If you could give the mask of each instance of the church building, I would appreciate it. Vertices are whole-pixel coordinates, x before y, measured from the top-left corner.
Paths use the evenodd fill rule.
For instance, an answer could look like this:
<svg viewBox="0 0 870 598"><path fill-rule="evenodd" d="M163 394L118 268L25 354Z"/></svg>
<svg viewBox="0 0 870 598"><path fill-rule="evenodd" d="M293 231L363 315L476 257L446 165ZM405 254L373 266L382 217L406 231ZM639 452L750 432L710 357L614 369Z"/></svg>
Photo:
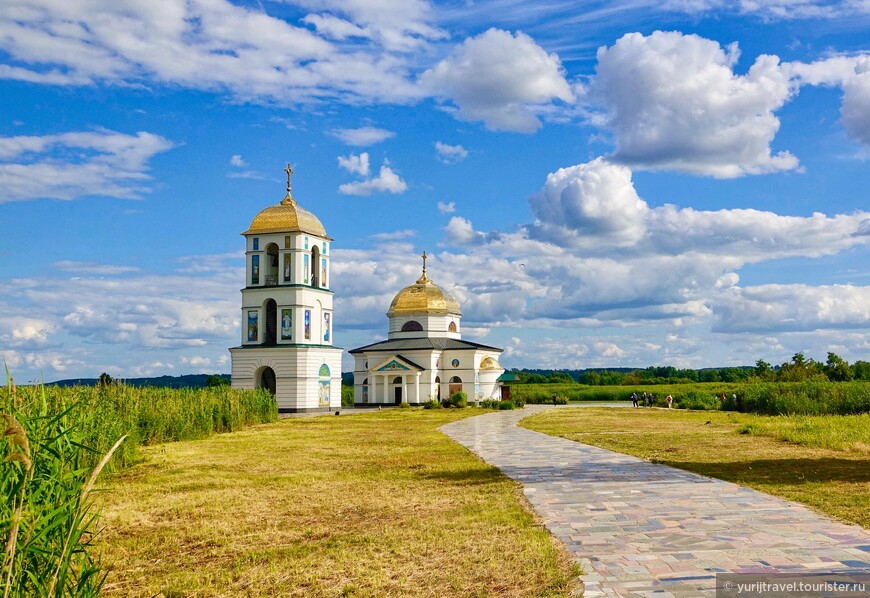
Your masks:
<svg viewBox="0 0 870 598"><path fill-rule="evenodd" d="M497 360L503 349L462 340L460 322L462 314L455 298L427 277L426 255L424 251L422 276L413 284L402 289L394 298L387 313L389 320L388 340L351 350L354 360L354 405L399 404L403 402L418 405L432 399L441 400L458 391L465 391L470 401L501 398L499 378L505 371Z"/></svg>
<svg viewBox="0 0 870 598"><path fill-rule="evenodd" d="M287 194L279 204L270 206L259 212L243 235L246 240L246 279L242 294L241 319L241 345L230 349L232 360L232 387L241 389L264 388L275 394L280 413L328 410L341 407L341 349L334 346L333 294L329 284L330 238L317 217L297 204L291 194L291 176L294 172L287 164Z"/></svg>

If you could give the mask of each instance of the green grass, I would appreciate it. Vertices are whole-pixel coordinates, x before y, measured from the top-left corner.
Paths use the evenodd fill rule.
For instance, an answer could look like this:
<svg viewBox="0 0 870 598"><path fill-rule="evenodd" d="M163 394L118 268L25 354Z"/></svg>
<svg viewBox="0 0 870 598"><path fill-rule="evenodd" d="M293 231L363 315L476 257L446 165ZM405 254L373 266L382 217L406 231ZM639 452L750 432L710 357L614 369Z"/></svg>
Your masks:
<svg viewBox="0 0 870 598"><path fill-rule="evenodd" d="M584 408L555 410L524 419L521 425L533 430L632 455L750 487L807 505L823 513L870 528L870 512L865 506L870 503L870 419L869 415L788 417L712 411L696 412L683 410Z"/></svg>
<svg viewBox="0 0 870 598"><path fill-rule="evenodd" d="M436 430L442 424L475 414L478 410L406 409L336 417L293 418L203 440L151 446L143 451L148 460L116 476L102 500L107 528L101 539L105 556L115 562L105 585L108 595L129 596L239 596L562 596L570 593L577 571L565 551L527 509L518 485Z"/></svg>

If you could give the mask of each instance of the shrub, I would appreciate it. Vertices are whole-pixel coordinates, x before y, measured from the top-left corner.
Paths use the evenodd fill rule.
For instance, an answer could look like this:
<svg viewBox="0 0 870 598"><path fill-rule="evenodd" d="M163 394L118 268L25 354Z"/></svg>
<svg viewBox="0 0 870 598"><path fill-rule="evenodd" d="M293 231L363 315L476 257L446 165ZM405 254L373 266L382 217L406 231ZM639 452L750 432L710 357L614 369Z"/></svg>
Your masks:
<svg viewBox="0 0 870 598"><path fill-rule="evenodd" d="M462 391L457 391L451 395L450 400L450 404L454 407L459 408L463 408L467 407L467 394Z"/></svg>
<svg viewBox="0 0 870 598"><path fill-rule="evenodd" d="M500 401L496 399L485 399L480 402L480 407L490 409L494 409L498 408Z"/></svg>
<svg viewBox="0 0 870 598"><path fill-rule="evenodd" d="M515 409L515 403L511 401L499 401L498 404L498 409L501 410L511 410Z"/></svg>
<svg viewBox="0 0 870 598"><path fill-rule="evenodd" d="M436 399L431 399L423 403L423 409L441 409L442 407L441 403Z"/></svg>
<svg viewBox="0 0 870 598"><path fill-rule="evenodd" d="M342 385L341 388L341 407L354 407L354 387Z"/></svg>
<svg viewBox="0 0 870 598"><path fill-rule="evenodd" d="M411 405L407 402L404 402L404 401L399 404L399 408L402 409L410 409Z"/></svg>
<svg viewBox="0 0 870 598"><path fill-rule="evenodd" d="M690 391L678 399L675 397L676 408L699 410L716 410L720 408L720 400L711 394L700 391ZM664 402L666 407L666 398L657 400L656 402Z"/></svg>

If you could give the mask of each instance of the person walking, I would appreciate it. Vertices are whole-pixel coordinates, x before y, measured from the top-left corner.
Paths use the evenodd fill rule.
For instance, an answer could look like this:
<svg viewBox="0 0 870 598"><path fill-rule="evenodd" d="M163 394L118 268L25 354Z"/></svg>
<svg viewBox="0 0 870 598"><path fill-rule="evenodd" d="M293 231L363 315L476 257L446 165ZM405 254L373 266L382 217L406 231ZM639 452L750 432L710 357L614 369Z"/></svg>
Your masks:
<svg viewBox="0 0 870 598"><path fill-rule="evenodd" d="M633 405L634 408L638 407L638 397L635 391L631 394L631 398Z"/></svg>
<svg viewBox="0 0 870 598"><path fill-rule="evenodd" d="M673 399L671 395L668 395L666 398L667 404L669 410L671 408Z"/></svg>

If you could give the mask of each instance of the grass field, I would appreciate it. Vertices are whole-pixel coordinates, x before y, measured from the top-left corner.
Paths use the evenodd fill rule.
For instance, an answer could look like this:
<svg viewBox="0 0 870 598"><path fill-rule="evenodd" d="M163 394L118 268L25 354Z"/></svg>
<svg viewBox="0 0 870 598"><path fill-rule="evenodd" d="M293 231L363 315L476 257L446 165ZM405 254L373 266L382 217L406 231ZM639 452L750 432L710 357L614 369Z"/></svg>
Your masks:
<svg viewBox="0 0 870 598"><path fill-rule="evenodd" d="M820 512L870 528L870 415L775 417L735 413L648 409L578 408L554 410L523 420L521 425L533 430L628 454L750 487L810 506Z"/></svg>
<svg viewBox="0 0 870 598"><path fill-rule="evenodd" d="M519 486L436 431L439 425L474 414L476 410L393 410L371 414L289 419L207 439L144 447L145 462L115 476L101 497L105 530L100 539L105 561L111 568L104 588L106 595L161 596L557 596L569 594L577 571L564 550L525 508Z"/></svg>

